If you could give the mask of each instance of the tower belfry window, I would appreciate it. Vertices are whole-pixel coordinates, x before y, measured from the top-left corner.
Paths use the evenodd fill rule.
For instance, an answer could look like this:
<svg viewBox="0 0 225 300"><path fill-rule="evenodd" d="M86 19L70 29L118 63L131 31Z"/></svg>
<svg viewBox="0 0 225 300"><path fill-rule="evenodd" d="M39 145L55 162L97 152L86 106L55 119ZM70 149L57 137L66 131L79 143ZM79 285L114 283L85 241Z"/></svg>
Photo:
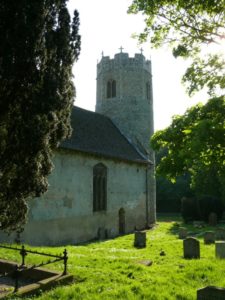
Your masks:
<svg viewBox="0 0 225 300"><path fill-rule="evenodd" d="M105 211L107 207L107 169L102 163L98 163L100 164L95 165L93 169L93 210L94 212L99 211Z"/></svg>
<svg viewBox="0 0 225 300"><path fill-rule="evenodd" d="M107 98L112 98L116 97L116 81L114 80L108 80L107 85Z"/></svg>

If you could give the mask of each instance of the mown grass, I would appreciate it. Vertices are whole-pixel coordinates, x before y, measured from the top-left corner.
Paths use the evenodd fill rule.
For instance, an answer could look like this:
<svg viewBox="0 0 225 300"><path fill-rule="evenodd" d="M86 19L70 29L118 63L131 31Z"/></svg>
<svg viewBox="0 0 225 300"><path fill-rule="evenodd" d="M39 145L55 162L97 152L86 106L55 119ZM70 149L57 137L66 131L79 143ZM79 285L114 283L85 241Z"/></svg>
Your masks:
<svg viewBox="0 0 225 300"><path fill-rule="evenodd" d="M147 232L147 247L144 249L137 249L133 247L133 234L128 235L111 240L79 246L66 245L69 255L68 268L70 273L74 274L77 279L73 285L58 287L48 292L44 292L34 297L39 300L56 299L74 299L78 300L113 299L131 300L135 299L162 300L168 299L187 300L196 299L196 290L208 285L225 286L225 279L224 275L225 267L225 260L215 259L215 245L204 245L203 238L203 232L210 229L215 231L215 228L203 228L197 229L190 225L183 225L179 220L175 222L168 219L165 221L160 220L155 228ZM183 258L183 241L178 239L178 230L181 225L187 227L189 231L199 239L201 244L201 259L187 260ZM62 253L65 247L40 247L35 249L55 254ZM19 255L9 251L0 250L1 257L10 259L20 261ZM40 262L40 257L28 255L27 260L30 264ZM146 266L138 263L143 260L150 260L154 263L150 266ZM61 271L63 268L62 264L53 264L51 268ZM162 250L165 252L165 256L159 255Z"/></svg>

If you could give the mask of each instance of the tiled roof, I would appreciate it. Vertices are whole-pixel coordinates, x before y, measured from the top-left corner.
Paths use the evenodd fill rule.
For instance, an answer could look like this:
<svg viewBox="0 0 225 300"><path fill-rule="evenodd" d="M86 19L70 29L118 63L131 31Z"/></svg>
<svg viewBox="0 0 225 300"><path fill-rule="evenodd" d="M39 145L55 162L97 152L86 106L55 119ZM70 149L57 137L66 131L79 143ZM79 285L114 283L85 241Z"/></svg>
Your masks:
<svg viewBox="0 0 225 300"><path fill-rule="evenodd" d="M73 132L71 137L63 142L60 147L64 148L74 150L81 152L117 159L142 163L149 163L148 159L137 150L126 138L114 124L109 118L103 115L76 107L73 107L71 118L71 125L73 129Z"/></svg>

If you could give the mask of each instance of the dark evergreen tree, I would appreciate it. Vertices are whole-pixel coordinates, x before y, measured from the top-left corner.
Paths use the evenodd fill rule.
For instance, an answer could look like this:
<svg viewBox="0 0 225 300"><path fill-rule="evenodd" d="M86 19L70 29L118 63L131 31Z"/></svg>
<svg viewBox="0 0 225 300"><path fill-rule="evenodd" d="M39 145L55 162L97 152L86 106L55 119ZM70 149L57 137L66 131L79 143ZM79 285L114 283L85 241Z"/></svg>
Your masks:
<svg viewBox="0 0 225 300"><path fill-rule="evenodd" d="M30 1L24 0L17 1L13 0L0 0L0 7L0 228L9 231L21 229L25 223L27 210L27 198L38 197L47 190L48 185L47 178L52 169L51 159L53 151L63 139L69 136L71 132L70 121L70 114L75 94L75 90L72 80L72 67L80 52L80 37L78 33L79 23L79 14L75 11L72 23L66 5L67 0L34 0Z"/></svg>

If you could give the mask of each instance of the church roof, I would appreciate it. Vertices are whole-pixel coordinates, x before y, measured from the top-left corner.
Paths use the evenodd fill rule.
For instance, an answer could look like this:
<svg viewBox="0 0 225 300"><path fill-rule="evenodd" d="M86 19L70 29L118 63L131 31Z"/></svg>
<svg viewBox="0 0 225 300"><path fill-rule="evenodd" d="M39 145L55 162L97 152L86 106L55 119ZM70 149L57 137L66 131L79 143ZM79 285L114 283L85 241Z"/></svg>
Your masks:
<svg viewBox="0 0 225 300"><path fill-rule="evenodd" d="M63 148L74 150L85 153L101 156L112 158L140 163L149 163L148 159L137 150L120 131L112 121L107 117L98 113L97 113L82 109L78 107L73 107L71 118L71 125L73 129L72 136L68 139L63 142L60 147Z"/></svg>

